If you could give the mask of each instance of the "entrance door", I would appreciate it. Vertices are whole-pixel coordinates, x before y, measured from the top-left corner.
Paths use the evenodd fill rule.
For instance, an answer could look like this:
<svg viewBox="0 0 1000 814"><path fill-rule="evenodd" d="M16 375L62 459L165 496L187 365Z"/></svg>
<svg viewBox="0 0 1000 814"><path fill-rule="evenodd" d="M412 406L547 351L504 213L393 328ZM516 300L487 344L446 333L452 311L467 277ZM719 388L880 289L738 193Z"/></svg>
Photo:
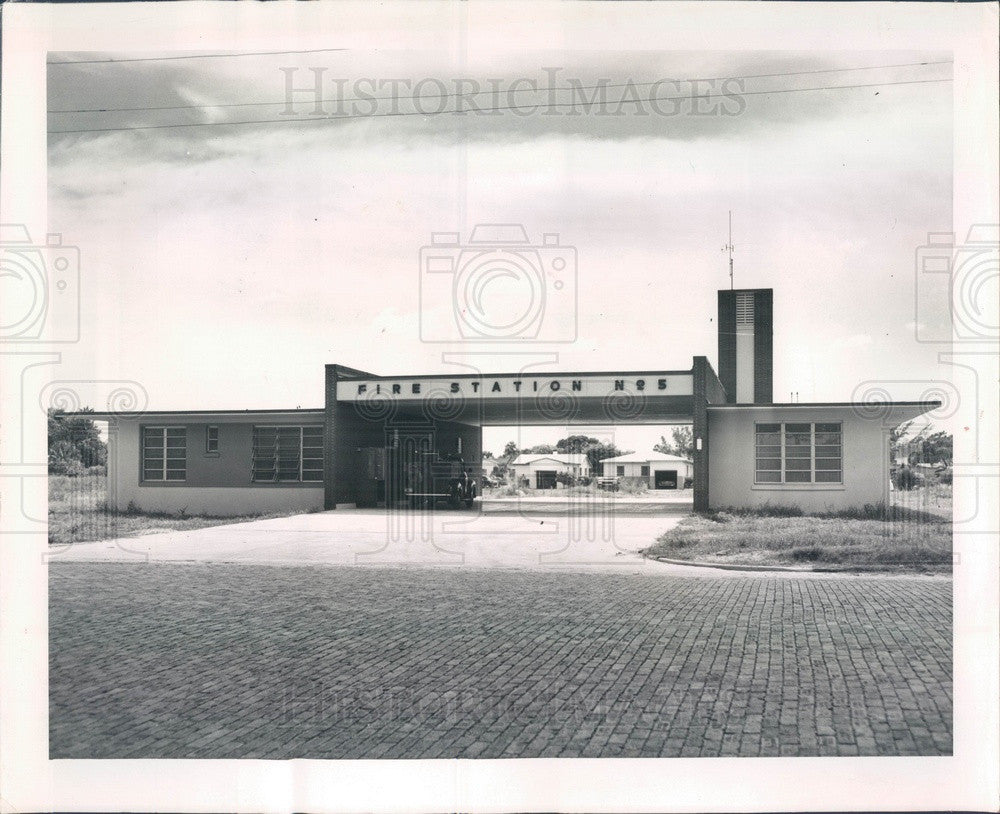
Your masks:
<svg viewBox="0 0 1000 814"><path fill-rule="evenodd" d="M677 489L678 474L676 470L657 470L655 473L655 479L654 481L656 489Z"/></svg>
<svg viewBox="0 0 1000 814"><path fill-rule="evenodd" d="M541 489L556 489L556 471L552 470L541 470L536 472L536 488Z"/></svg>

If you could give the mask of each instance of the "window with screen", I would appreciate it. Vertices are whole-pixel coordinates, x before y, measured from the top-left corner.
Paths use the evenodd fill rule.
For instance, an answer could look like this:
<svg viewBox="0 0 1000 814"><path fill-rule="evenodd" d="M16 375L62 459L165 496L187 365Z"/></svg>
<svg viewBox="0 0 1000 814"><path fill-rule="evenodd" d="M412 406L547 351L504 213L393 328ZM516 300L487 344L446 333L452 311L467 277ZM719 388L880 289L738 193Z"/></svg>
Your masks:
<svg viewBox="0 0 1000 814"><path fill-rule="evenodd" d="M616 468L616 472L617 476L624 476L625 472L625 467L622 465L617 465Z"/></svg>
<svg viewBox="0 0 1000 814"><path fill-rule="evenodd" d="M839 422L799 423L797 422L756 424L755 473L755 483L761 484L776 483L842 483L842 428Z"/></svg>
<svg viewBox="0 0 1000 814"><path fill-rule="evenodd" d="M144 426L142 432L142 465L143 481L157 482L184 481L186 477L186 428L182 426Z"/></svg>
<svg viewBox="0 0 1000 814"><path fill-rule="evenodd" d="M268 427L260 426L253 429L252 478L253 482L273 483L292 482L323 482L323 426L282 426Z"/></svg>
<svg viewBox="0 0 1000 814"><path fill-rule="evenodd" d="M650 467L647 465L642 465L640 474L644 477L648 477L650 473Z"/></svg>

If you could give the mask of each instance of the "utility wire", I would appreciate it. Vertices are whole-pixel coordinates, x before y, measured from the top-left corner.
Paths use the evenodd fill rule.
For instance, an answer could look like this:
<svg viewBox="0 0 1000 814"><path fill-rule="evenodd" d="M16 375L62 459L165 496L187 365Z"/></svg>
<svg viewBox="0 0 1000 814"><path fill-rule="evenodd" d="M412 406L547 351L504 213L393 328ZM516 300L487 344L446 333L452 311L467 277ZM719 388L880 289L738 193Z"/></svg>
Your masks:
<svg viewBox="0 0 1000 814"><path fill-rule="evenodd" d="M174 55L157 57L133 58L114 58L94 60L49 61L47 65L69 65L123 63L193 59L226 58L252 56L275 55L306 54L350 50L346 48L322 48L320 49L276 51L197 54Z"/></svg>
<svg viewBox="0 0 1000 814"><path fill-rule="evenodd" d="M675 80L659 80L650 82L605 84L554 88L513 88L504 93L533 93L556 92L651 86L667 81L686 83L721 81L728 79L751 79L884 69L948 64L952 64L949 59L931 62L919 62L884 65L747 75L698 78ZM287 105L288 99L280 101L181 105L173 106L147 106L112 108L58 109L46 112L55 113L133 112L265 106ZM419 94L421 99L474 96L501 92L494 89L437 94ZM334 99L322 98L317 101L321 104L331 102L343 103L354 102L392 101L398 97L353 97L344 99Z"/></svg>
<svg viewBox="0 0 1000 814"><path fill-rule="evenodd" d="M419 116L429 117L447 114L468 113L487 113L530 108L534 109L567 106L575 107L583 104L594 105L593 101L541 103L501 106L487 108L460 110L390 112L370 115L351 114L294 118L245 120L218 122L184 123L102 128L87 128L49 131L49 135L103 132L114 132L198 127L254 125L305 122L322 122L355 119L372 119L392 117ZM726 98L830 90L853 89L946 82L951 82L950 78L873 83L743 92L736 94L708 94L667 97L653 97L648 100L622 100L619 104L636 104L643 101L675 101L718 98L722 95Z"/></svg>

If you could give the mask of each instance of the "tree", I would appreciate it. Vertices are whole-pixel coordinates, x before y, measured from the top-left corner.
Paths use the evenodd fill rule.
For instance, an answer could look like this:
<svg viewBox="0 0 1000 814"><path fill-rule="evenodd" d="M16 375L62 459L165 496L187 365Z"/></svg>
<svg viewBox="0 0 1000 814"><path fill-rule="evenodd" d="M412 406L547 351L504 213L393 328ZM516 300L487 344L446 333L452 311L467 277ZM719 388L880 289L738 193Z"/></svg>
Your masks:
<svg viewBox="0 0 1000 814"><path fill-rule="evenodd" d="M951 464L953 457L953 436L945 431L930 432L931 428L928 424L910 437L914 421L907 421L895 428L890 429L889 436L891 461L895 464L898 460L905 464L928 463L936 463Z"/></svg>
<svg viewBox="0 0 1000 814"><path fill-rule="evenodd" d="M942 463L950 465L953 460L953 435L944 431L939 431L923 437L920 453L922 462L935 464Z"/></svg>
<svg viewBox="0 0 1000 814"><path fill-rule="evenodd" d="M915 440L920 437L920 432L912 439L908 440L908 436L914 423L912 420L903 423L889 431L890 453L890 460L893 464L902 457L902 449L904 445L909 444L911 440Z"/></svg>
<svg viewBox="0 0 1000 814"><path fill-rule="evenodd" d="M100 437L98 429L93 420L78 415L70 416L61 410L52 409L48 410L48 461L50 474L79 475L88 467L105 465L107 460L107 445ZM85 408L79 412L93 412L93 409Z"/></svg>
<svg viewBox="0 0 1000 814"><path fill-rule="evenodd" d="M509 441L505 446L501 457L510 460L516 458L519 453L519 449L514 441Z"/></svg>
<svg viewBox="0 0 1000 814"><path fill-rule="evenodd" d="M550 454L556 451L556 447L545 444L541 444L524 451L530 454Z"/></svg>
<svg viewBox="0 0 1000 814"><path fill-rule="evenodd" d="M661 443L654 445L654 451L662 454L673 455L687 459L692 458L695 450L693 431L691 427L685 425L672 428L672 443L666 441L665 437L661 435Z"/></svg>
<svg viewBox="0 0 1000 814"><path fill-rule="evenodd" d="M599 439L583 435L573 435L556 442L556 451L565 454L579 454L584 453L590 448L600 444Z"/></svg>
<svg viewBox="0 0 1000 814"><path fill-rule="evenodd" d="M586 450L586 454L591 472L596 475L601 473L601 468L600 461L607 458L616 457L620 455L630 454L633 450L624 451L619 449L613 444L606 444L600 443Z"/></svg>

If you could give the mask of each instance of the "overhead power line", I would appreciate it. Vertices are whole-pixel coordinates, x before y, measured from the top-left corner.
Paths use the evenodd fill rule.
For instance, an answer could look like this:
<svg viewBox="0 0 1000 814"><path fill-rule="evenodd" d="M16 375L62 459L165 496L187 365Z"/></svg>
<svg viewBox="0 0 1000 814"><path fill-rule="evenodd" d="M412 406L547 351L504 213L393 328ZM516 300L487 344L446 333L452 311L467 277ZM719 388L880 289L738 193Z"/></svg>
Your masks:
<svg viewBox="0 0 1000 814"><path fill-rule="evenodd" d="M916 62L885 65L784 72L763 74L708 77L673 80L679 83L691 83L740 79L773 78L787 76L797 76L924 66L947 64L953 64L950 60ZM106 108L49 109L48 113L70 113L129 112L271 106L287 104L287 99L277 101L179 105L165 106L146 106ZM609 84L551 88L512 88L504 93L530 93L578 91L604 88L637 87L653 86L666 80L658 80L649 82ZM453 97L467 97L499 92L492 89L436 94L421 94L419 98L426 99ZM338 103L384 101L392 101L397 97L351 97L343 99L321 98L318 103Z"/></svg>
<svg viewBox="0 0 1000 814"><path fill-rule="evenodd" d="M47 65L69 65L123 63L195 59L228 58L252 56L306 54L340 51L349 50L345 48L322 48L318 49L278 51L195 54L172 55L158 57L116 58L93 60L83 60L49 61Z"/></svg>
<svg viewBox="0 0 1000 814"><path fill-rule="evenodd" d="M487 113L530 108L535 109L567 106L594 105L594 101L537 103L462 110L455 109L430 112L414 111L399 111L368 115L360 114L351 114L273 119L242 120L218 122L183 123L101 128L87 128L49 131L49 135L103 132L114 132L202 127L254 125L306 122L324 122L354 119L371 119L395 117L418 116L428 117L460 113ZM941 78L844 85L825 86L806 88L796 88L721 94L684 95L671 97L654 97L644 101L655 102L689 100L784 94L827 90L856 89L947 82L951 82L951 78ZM623 100L621 104L635 104L638 100Z"/></svg>

